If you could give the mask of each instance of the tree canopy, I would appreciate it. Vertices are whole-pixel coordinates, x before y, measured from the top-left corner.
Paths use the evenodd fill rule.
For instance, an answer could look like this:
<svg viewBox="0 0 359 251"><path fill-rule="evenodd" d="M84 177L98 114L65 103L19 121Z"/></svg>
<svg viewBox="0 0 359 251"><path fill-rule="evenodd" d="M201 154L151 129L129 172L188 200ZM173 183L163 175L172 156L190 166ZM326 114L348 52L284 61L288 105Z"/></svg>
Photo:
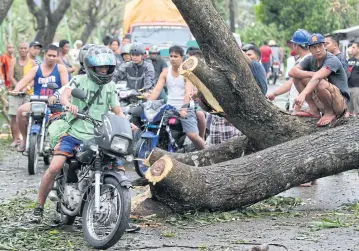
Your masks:
<svg viewBox="0 0 359 251"><path fill-rule="evenodd" d="M314 0L284 0L280 1L276 0L261 1L256 8L256 15L259 21L265 24L275 24L278 28L279 31L283 31L288 37L297 29L302 28L312 32L316 32L324 34L330 33L334 30L348 27L357 23L358 17L359 2L354 0L324 0L320 1Z"/></svg>

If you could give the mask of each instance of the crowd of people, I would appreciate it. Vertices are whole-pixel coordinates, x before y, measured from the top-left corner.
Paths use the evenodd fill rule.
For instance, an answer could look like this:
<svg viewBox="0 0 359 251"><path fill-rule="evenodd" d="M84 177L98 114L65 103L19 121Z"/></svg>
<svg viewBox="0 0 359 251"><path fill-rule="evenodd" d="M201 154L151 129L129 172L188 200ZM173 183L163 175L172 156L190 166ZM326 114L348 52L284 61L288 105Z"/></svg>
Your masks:
<svg viewBox="0 0 359 251"><path fill-rule="evenodd" d="M66 106L71 113L75 114L84 104L71 98L71 90L79 87L92 95L98 91L102 92L89 110L90 117L98 118L109 110L120 116L124 116L119 103L119 98L116 94L116 83L124 82L128 88L141 91L146 99L151 100L161 99L178 109L183 130L198 150L203 149L209 144L218 144L241 134L224 117L213 114L200 105L197 91L190 81L179 74L179 68L186 57L194 56L202 60L202 53L198 47L188 47L186 53L181 46L174 45L169 48L169 63L162 59L158 46L152 46L147 53L145 46L140 43L131 44L131 35L126 35L123 39L107 36L103 39L103 45L83 44L79 40L75 42L74 49L70 50L70 42L62 39L57 45L52 44L45 47L43 59L40 56L43 45L36 41L30 43L22 42L17 46L18 54L15 58L14 47L10 43L1 59L2 78L6 87L9 91L9 111L13 141L11 145L21 152L25 150L28 119L26 115L30 110L29 95L37 95L48 96L50 105L58 102ZM300 29L292 35L291 69L287 69L288 78L284 84L273 92L267 94L267 80L271 65L275 61L283 64L284 51L272 41L266 42L259 48L253 44L244 44L241 49L258 87L258 91L270 100L274 100L277 96L288 92L294 86L299 94L294 100L293 115L318 118L317 126L326 126L348 115L347 111L354 114L359 112L358 96L359 58L358 42L354 42L351 47L352 56L348 60L340 51L338 42L334 36L324 37L317 33L311 34L307 31ZM83 141L92 136L93 128L83 121L76 121L67 134L63 136L54 151L54 157L42 180L37 207L34 212L34 216L41 219L46 198L51 190L56 174L61 168L67 157L72 156L75 148ZM55 83L60 89L55 92L47 87L51 83ZM73 115L68 115L69 120L74 119ZM307 109L303 109L305 103L307 103Z"/></svg>

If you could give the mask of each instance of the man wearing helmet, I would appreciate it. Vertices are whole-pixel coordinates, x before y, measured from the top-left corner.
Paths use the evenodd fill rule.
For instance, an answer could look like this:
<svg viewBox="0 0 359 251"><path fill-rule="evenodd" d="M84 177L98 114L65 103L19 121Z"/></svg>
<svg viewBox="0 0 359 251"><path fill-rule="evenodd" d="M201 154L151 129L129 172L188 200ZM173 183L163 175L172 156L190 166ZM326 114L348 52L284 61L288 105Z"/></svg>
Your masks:
<svg viewBox="0 0 359 251"><path fill-rule="evenodd" d="M127 87L131 89L139 90L141 89L145 90L149 90L154 87L155 73L152 63L144 60L144 56L146 52L145 47L142 43L135 43L131 45L130 51L131 61L120 65L118 75L117 81L127 81Z"/></svg>
<svg viewBox="0 0 359 251"><path fill-rule="evenodd" d="M293 44L293 50L298 57L296 61L295 65L299 64L300 62L310 55L311 55L308 48L308 41L311 35L309 32L303 29L298 29L293 35L291 41ZM272 92L267 95L267 98L272 101L278 96L286 93L290 91L293 85L293 80L291 77L289 80L284 83L281 87ZM294 108L294 112L299 114L296 115L301 115L301 112L299 107L295 106Z"/></svg>
<svg viewBox="0 0 359 251"><path fill-rule="evenodd" d="M113 53L108 47L102 45L90 47L84 58L84 64L86 75L78 75L74 77L66 87L60 98L61 104L67 106L69 111L65 117L68 122L73 121L77 112L85 107L87 102L100 90L100 94L92 104L88 110L89 115L96 120L101 120L101 115L106 113L110 110L117 115L124 117L119 102L115 93L115 85L111 80L116 64L116 59ZM93 125L85 121L79 119L74 121L67 133L61 137L60 141L56 146L54 152L54 156L49 167L46 171L42 178L38 199L38 206L34 209L33 218L35 222L40 222L43 214L43 208L47 197L53 186L56 175L62 168L67 158L74 154L74 149L80 145L82 141L93 138ZM71 91L75 88L81 88L87 95L86 102L71 96Z"/></svg>
<svg viewBox="0 0 359 251"><path fill-rule="evenodd" d="M131 61L130 50L132 45L130 44L126 44L125 46L124 44L122 51L121 50L121 54L123 61L124 62L129 62Z"/></svg>
<svg viewBox="0 0 359 251"><path fill-rule="evenodd" d="M155 83L157 82L159 77L163 70L167 68L168 66L166 62L166 61L161 58L158 46L154 46L156 45L152 46L151 47L149 51L150 60L151 60L154 67L155 73Z"/></svg>
<svg viewBox="0 0 359 251"><path fill-rule="evenodd" d="M130 51L131 47L131 44L126 44L121 51L122 62L121 63L116 65L115 73L114 73L113 77L113 81L117 84L121 79L120 69L123 64L131 61Z"/></svg>

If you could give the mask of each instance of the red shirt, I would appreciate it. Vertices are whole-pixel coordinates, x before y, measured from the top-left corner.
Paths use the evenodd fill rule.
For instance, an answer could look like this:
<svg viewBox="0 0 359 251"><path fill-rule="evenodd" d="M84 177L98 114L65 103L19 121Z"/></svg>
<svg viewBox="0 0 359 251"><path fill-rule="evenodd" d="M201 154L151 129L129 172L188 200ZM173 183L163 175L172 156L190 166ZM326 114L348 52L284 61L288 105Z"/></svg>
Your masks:
<svg viewBox="0 0 359 251"><path fill-rule="evenodd" d="M264 45L260 47L260 52L261 50L262 57L261 59L262 63L269 63L270 61L272 52L271 47L267 46L268 45Z"/></svg>
<svg viewBox="0 0 359 251"><path fill-rule="evenodd" d="M2 65L1 69L1 73L5 82L5 86L9 88L11 87L11 83L9 73L10 66L12 58L11 56L10 56L6 53L4 53L1 57L1 63Z"/></svg>

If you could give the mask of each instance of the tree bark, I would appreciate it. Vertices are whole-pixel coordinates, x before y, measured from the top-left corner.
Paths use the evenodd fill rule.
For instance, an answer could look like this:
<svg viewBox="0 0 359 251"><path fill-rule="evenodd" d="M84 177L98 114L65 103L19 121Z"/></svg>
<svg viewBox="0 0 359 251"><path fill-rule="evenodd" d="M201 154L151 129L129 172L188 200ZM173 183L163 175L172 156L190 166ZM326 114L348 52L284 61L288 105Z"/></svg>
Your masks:
<svg viewBox="0 0 359 251"><path fill-rule="evenodd" d="M350 125L339 127L310 135L269 148L242 158L203 167L190 166L179 162L171 155L165 155L150 167L150 171L146 173L146 178L155 184L151 186L152 198L167 205L177 212L182 212L188 210L231 210L241 208L255 203L298 185L319 178L358 168L359 156L359 120Z"/></svg>
<svg viewBox="0 0 359 251"><path fill-rule="evenodd" d="M45 46L52 43L58 26L63 17L70 6L71 2L70 0L61 0L58 5L56 9L52 12L50 8L50 0L42 0L41 7L37 6L34 0L26 0L30 13L32 13L36 19L37 25L36 29L37 33L34 40L41 42Z"/></svg>
<svg viewBox="0 0 359 251"><path fill-rule="evenodd" d="M207 86L219 103L227 115L227 119L237 128L253 141L260 150L307 134L312 131L312 127L308 126L299 119L284 112L282 112L267 100L261 92L254 79L243 53L240 50L232 34L223 20L218 14L212 5L210 0L195 0L191 1L173 0L179 10L187 23L200 46L208 65L200 64L193 69L194 74Z"/></svg>
<svg viewBox="0 0 359 251"><path fill-rule="evenodd" d="M229 9L230 25L230 29L232 33L233 31L233 34L236 30L235 23L235 5L234 0L229 0Z"/></svg>
<svg viewBox="0 0 359 251"><path fill-rule="evenodd" d="M2 0L0 3L0 24L2 24L3 20L6 18L7 14L13 3L13 0Z"/></svg>
<svg viewBox="0 0 359 251"><path fill-rule="evenodd" d="M224 143L218 145L214 145L203 150L189 153L174 153L170 155L177 161L187 165L194 166L206 166L226 161L232 159L236 159L242 157L246 151L248 146L248 139L244 136L239 137L230 139ZM155 163L159 159L164 156L169 153L156 147L149 157L149 164L151 165Z"/></svg>
<svg viewBox="0 0 359 251"><path fill-rule="evenodd" d="M96 26L95 20L90 20L86 25L80 37L80 40L84 43L82 44L86 44L88 40L91 35L92 31L96 28L97 24Z"/></svg>

